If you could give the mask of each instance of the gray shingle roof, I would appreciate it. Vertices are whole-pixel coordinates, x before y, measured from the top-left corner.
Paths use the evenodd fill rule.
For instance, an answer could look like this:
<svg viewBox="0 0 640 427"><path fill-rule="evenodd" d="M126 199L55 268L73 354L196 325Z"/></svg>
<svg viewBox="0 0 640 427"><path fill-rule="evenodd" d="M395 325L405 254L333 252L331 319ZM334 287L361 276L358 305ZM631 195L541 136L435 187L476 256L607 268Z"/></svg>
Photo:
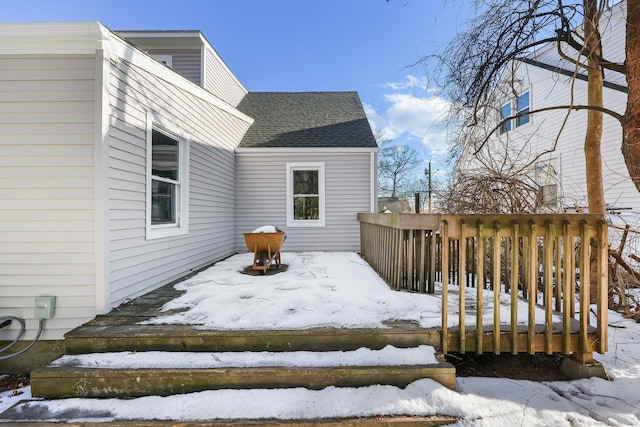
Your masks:
<svg viewBox="0 0 640 427"><path fill-rule="evenodd" d="M238 105L238 109L256 120L245 135L239 146L243 148L268 147L303 147L307 148L330 147L353 148L351 147L375 148L377 145L357 92L249 92Z"/></svg>

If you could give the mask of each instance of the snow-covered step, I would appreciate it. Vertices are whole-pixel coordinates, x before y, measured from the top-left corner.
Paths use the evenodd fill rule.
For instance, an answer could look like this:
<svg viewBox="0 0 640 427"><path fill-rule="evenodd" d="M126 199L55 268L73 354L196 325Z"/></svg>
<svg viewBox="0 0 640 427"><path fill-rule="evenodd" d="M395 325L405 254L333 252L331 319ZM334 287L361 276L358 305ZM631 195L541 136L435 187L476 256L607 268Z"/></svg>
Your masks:
<svg viewBox="0 0 640 427"><path fill-rule="evenodd" d="M411 347L421 345L439 346L441 342L441 331L437 329L427 329L400 322L394 323L385 328L314 328L294 330L218 330L204 329L191 325L170 325L118 324L118 319L108 318L103 316L66 334L65 339L66 354L76 354L100 352L137 351L297 351L305 350L318 351L353 350L362 347L377 349L390 345L398 347Z"/></svg>
<svg viewBox="0 0 640 427"><path fill-rule="evenodd" d="M103 353L63 356L46 368L33 371L31 375L31 388L33 396L47 398L80 397L130 397L150 395L168 395L218 389L277 388L303 387L310 389L321 389L329 386L348 387L358 387L376 384L384 384L404 387L418 379L429 378L455 390L455 368L449 364L438 360L433 347L422 345L414 348L397 348L389 345L379 351L364 348L349 351L315 352L308 351L288 352L133 352Z"/></svg>

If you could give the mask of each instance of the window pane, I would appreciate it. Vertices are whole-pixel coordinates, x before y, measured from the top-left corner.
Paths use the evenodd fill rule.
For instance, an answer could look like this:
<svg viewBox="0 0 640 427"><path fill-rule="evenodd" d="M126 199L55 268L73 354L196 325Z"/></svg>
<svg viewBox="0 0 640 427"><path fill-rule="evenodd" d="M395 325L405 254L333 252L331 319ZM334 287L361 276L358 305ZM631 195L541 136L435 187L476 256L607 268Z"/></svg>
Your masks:
<svg viewBox="0 0 640 427"><path fill-rule="evenodd" d="M528 109L529 105L529 92L526 92L517 98L517 108L518 112L519 112L524 109Z"/></svg>
<svg viewBox="0 0 640 427"><path fill-rule="evenodd" d="M315 195L319 194L318 185L318 170L293 170L293 193L298 195L303 194L310 194Z"/></svg>
<svg viewBox="0 0 640 427"><path fill-rule="evenodd" d="M517 114L525 113L529 112L530 105L529 104L529 91L517 97ZM516 127L526 124L530 121L530 115L522 116L516 119Z"/></svg>
<svg viewBox="0 0 640 427"><path fill-rule="evenodd" d="M179 148L178 141L156 130L152 130L152 175L177 181L179 176L178 169L179 160L178 158Z"/></svg>
<svg viewBox="0 0 640 427"><path fill-rule="evenodd" d="M306 197L294 197L294 220L319 220L319 197L315 196L308 196Z"/></svg>
<svg viewBox="0 0 640 427"><path fill-rule="evenodd" d="M517 117L516 122L516 127L529 123L530 117L529 115L525 115L523 116ZM526 113L530 110L527 108L520 111L518 112L521 113Z"/></svg>
<svg viewBox="0 0 640 427"><path fill-rule="evenodd" d="M176 223L176 185L170 183L152 180L152 191L151 224L167 224Z"/></svg>
<svg viewBox="0 0 640 427"><path fill-rule="evenodd" d="M509 103L501 107L500 112L500 119L502 120L506 118L511 116L511 104ZM502 134L511 130L511 122L510 120L503 123L502 123L500 131Z"/></svg>

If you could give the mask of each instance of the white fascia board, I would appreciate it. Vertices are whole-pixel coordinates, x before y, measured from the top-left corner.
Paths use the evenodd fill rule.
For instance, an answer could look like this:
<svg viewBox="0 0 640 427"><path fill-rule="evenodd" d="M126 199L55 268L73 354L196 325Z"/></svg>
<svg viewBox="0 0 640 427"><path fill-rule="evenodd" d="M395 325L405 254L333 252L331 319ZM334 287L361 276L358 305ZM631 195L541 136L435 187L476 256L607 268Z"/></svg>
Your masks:
<svg viewBox="0 0 640 427"><path fill-rule="evenodd" d="M292 147L239 147L235 149L236 154L251 155L276 155L280 156L285 155L298 155L303 154L307 155L316 154L328 155L333 154L340 154L357 153L361 154L368 153L375 153L379 152L379 148L359 147L346 147L342 148L338 147L302 147L298 148Z"/></svg>
<svg viewBox="0 0 640 427"><path fill-rule="evenodd" d="M241 112L204 89L181 76L143 52L137 49L103 25L98 22L85 22L83 23L44 23L22 24L0 24L0 55L41 55L45 54L58 55L72 54L77 55L95 55L97 50L102 50L114 60L123 59L155 75L169 83L185 91L252 125L254 119Z"/></svg>
<svg viewBox="0 0 640 427"><path fill-rule="evenodd" d="M98 22L85 22L83 23L20 23L0 24L0 54L7 55L52 54L95 54L96 50L101 49L103 41L108 34L108 30Z"/></svg>

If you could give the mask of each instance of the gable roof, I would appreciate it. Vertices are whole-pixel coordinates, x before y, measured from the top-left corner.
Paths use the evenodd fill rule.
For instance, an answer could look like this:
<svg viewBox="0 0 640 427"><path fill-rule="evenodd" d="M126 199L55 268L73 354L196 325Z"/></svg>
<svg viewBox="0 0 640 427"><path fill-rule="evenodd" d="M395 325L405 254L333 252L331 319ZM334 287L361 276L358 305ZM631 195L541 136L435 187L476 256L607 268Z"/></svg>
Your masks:
<svg viewBox="0 0 640 427"><path fill-rule="evenodd" d="M249 92L236 108L256 120L245 135L238 147L244 148L282 147L293 148L378 148L357 92Z"/></svg>

